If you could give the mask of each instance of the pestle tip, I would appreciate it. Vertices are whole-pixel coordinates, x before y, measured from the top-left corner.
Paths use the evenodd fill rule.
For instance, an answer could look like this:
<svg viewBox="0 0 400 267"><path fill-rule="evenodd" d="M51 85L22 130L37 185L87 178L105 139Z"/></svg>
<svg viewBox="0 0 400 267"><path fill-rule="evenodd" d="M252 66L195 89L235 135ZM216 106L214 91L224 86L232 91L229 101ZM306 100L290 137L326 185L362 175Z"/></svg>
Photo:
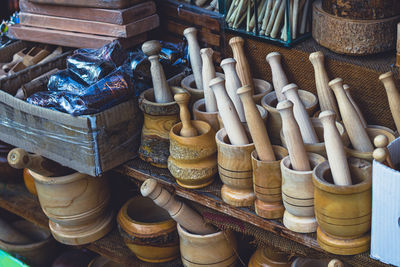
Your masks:
<svg viewBox="0 0 400 267"><path fill-rule="evenodd" d="M387 155L385 149L383 148L377 148L374 150L372 155L375 160L382 163L386 160Z"/></svg>
<svg viewBox="0 0 400 267"><path fill-rule="evenodd" d="M196 34L197 33L197 29L194 27L188 27L190 28L186 28L183 32L183 33L185 36L192 33Z"/></svg>
<svg viewBox="0 0 400 267"><path fill-rule="evenodd" d="M9 165L15 168L20 169L24 168L29 162L29 158L28 154L24 149L18 148L13 148L8 154L7 158Z"/></svg>
<svg viewBox="0 0 400 267"><path fill-rule="evenodd" d="M311 53L309 57L309 60L312 61L314 59L320 59L322 58L323 60L324 56L324 55L322 51L318 51Z"/></svg>
<svg viewBox="0 0 400 267"><path fill-rule="evenodd" d="M389 72L387 72L383 74L382 73L379 77L379 80L384 80L385 79L393 76L393 74L390 70Z"/></svg>
<svg viewBox="0 0 400 267"><path fill-rule="evenodd" d="M146 179L148 180L144 181L140 189L142 196L146 197L150 195L156 189L158 185L157 181L154 179Z"/></svg>
<svg viewBox="0 0 400 267"><path fill-rule="evenodd" d="M184 104L188 103L190 99L190 95L187 93L178 93L174 95L174 99L179 105L180 103Z"/></svg>
<svg viewBox="0 0 400 267"><path fill-rule="evenodd" d="M279 52L272 52L270 53L266 56L266 60L268 61L273 58L279 57L280 59L281 55Z"/></svg>
<svg viewBox="0 0 400 267"><path fill-rule="evenodd" d="M331 87L335 85L342 85L343 81L343 79L341 78L336 78L332 80L327 84Z"/></svg>
<svg viewBox="0 0 400 267"><path fill-rule="evenodd" d="M210 57L212 57L212 56L214 52L215 51L211 48L203 48L200 50L200 54L202 55L206 55Z"/></svg>
<svg viewBox="0 0 400 267"><path fill-rule="evenodd" d="M232 37L229 41L229 45L239 44L243 44L244 43L244 39L242 37L236 36L238 37Z"/></svg>
<svg viewBox="0 0 400 267"><path fill-rule="evenodd" d="M343 84L343 88L346 92L347 91L350 89L350 86L346 84Z"/></svg>
<svg viewBox="0 0 400 267"><path fill-rule="evenodd" d="M374 145L378 148L383 148L387 146L389 142L388 139L389 138L385 135L381 134L379 135L377 135L374 139Z"/></svg>
<svg viewBox="0 0 400 267"><path fill-rule="evenodd" d="M143 42L142 49L143 53L144 53L148 56L158 55L160 53L161 49L161 45L160 41L156 40L151 40L144 43Z"/></svg>

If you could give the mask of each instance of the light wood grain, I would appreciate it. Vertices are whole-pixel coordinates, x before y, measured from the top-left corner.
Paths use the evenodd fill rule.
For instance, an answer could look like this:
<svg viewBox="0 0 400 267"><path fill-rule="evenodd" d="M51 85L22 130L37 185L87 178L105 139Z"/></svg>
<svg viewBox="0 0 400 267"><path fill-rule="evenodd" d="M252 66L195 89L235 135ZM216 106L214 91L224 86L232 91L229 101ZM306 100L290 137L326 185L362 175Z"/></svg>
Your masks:
<svg viewBox="0 0 400 267"><path fill-rule="evenodd" d="M197 136L198 132L196 128L192 125L190 117L190 113L188 108L188 104L190 99L190 95L187 93L180 93L174 95L174 98L177 104L179 105L180 109L180 119L182 123L182 127L180 131L180 135L184 137L190 137Z"/></svg>
<svg viewBox="0 0 400 267"><path fill-rule="evenodd" d="M190 61L193 73L195 78L195 82L197 87L197 89L203 90L204 87L202 79L202 60L200 54L200 47L197 38L197 29L193 27L189 27L191 28L186 28L183 32L184 35L188 42L189 52Z"/></svg>
<svg viewBox="0 0 400 267"><path fill-rule="evenodd" d="M281 54L278 52L272 52L272 53L267 54L266 59L269 64L271 68L273 85L278 99L278 102L286 99L282 92L283 87L289 83L281 64Z"/></svg>
<svg viewBox="0 0 400 267"><path fill-rule="evenodd" d="M366 127L367 129L368 125L359 107L352 97L351 94L350 90L350 86L346 84L344 84L343 87L347 96L347 97L353 106L356 111L361 122L365 129Z"/></svg>
<svg viewBox="0 0 400 267"><path fill-rule="evenodd" d="M252 94L254 94L254 85L252 77L250 70L249 63L246 57L244 50L244 39L240 37L234 37L229 40L229 44L231 47L233 54L233 56L237 63L236 66L237 75L238 75L241 81L242 86L249 85L252 89Z"/></svg>
<svg viewBox="0 0 400 267"><path fill-rule="evenodd" d="M217 112L218 110L217 103L215 97L215 96L209 85L210 81L214 78L216 77L215 66L214 68L213 59L213 53L214 51L210 48L204 48L200 50L200 54L202 59L202 82L203 86L205 103L206 111L209 112Z"/></svg>
<svg viewBox="0 0 400 267"><path fill-rule="evenodd" d="M388 72L379 76L379 79L383 84L386 90L387 95L390 109L398 132L400 132L400 94L395 84L393 74L392 72Z"/></svg>

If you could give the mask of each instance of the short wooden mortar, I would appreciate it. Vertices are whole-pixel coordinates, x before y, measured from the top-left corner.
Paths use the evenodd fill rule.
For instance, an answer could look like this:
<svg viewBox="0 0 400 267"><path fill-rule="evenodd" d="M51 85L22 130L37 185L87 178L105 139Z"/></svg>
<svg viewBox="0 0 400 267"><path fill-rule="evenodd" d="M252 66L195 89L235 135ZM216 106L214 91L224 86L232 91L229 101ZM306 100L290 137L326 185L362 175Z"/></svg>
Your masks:
<svg viewBox="0 0 400 267"><path fill-rule="evenodd" d="M281 159L287 156L288 152L285 148L278 146L273 146L275 156L278 160L270 162L259 160L256 151L252 151L251 155L253 171L253 177L254 191L257 198L255 202L255 210L258 215L264 218L273 219L282 218L285 209L282 203L282 192L281 194L282 180L280 165Z"/></svg>
<svg viewBox="0 0 400 267"><path fill-rule="evenodd" d="M118 214L117 219L120 233L129 249L141 260L154 263L160 263L170 261L178 257L179 253L179 240L176 229L176 223L165 210L155 204L151 199L139 196L132 198L123 205Z"/></svg>
<svg viewBox="0 0 400 267"><path fill-rule="evenodd" d="M291 168L291 164L289 156L287 156L281 160L282 184L282 195L283 203L286 209L284 214L283 221L284 225L289 229L295 232L304 233L309 233L317 231L317 222L314 215L314 187L312 181L312 175L313 171L296 171ZM322 162L327 161L323 156L313 153L307 153L310 163L312 169Z"/></svg>
<svg viewBox="0 0 400 267"><path fill-rule="evenodd" d="M252 206L256 197L253 188L251 154L255 148L253 143L242 145L234 145L230 144L229 138L226 132L225 127L217 132L216 136L216 140L218 151L218 170L221 180L224 184L221 189L221 196L223 201L233 206Z"/></svg>
<svg viewBox="0 0 400 267"><path fill-rule="evenodd" d="M141 144L139 150L139 155L141 159L157 167L163 168L167 168L167 162L169 154L169 132L173 125L179 122L179 107L175 101L167 103L156 103L154 99L154 91L152 87L143 92L139 97L139 106L144 114L144 121L141 138ZM170 87L173 93L173 94L187 92L183 89L178 87Z"/></svg>
<svg viewBox="0 0 400 267"><path fill-rule="evenodd" d="M291 267L292 260L291 262L290 258L290 255L274 249L270 247L259 247L250 259L248 266L249 267Z"/></svg>
<svg viewBox="0 0 400 267"><path fill-rule="evenodd" d="M370 245L371 211L371 204L372 170L371 163L361 159L351 158L348 159L352 181L352 185L348 186L339 186L334 184L330 170L329 164L327 161L320 164L314 169L313 174L315 209L316 217L319 225L317 233L317 240L321 248L331 253L342 255L353 255L361 253L368 250Z"/></svg>
<svg viewBox="0 0 400 267"><path fill-rule="evenodd" d="M275 91L273 91L264 96L261 101L261 105L268 111L269 115L268 121L267 123L267 127L270 137L272 143L277 145L281 144L280 137L280 132L282 128L282 124L281 117L276 107L278 102ZM307 91L302 90L298 90L299 95L304 104L307 111L310 116L316 111L318 105L318 101L317 97L313 94Z"/></svg>
<svg viewBox="0 0 400 267"><path fill-rule="evenodd" d="M177 227L180 240L180 246L181 258L184 266L189 267L207 266L212 267L221 267L236 266L237 258L237 245L235 237L231 231L220 231L215 233L204 235L199 235L190 233L178 224Z"/></svg>
<svg viewBox="0 0 400 267"><path fill-rule="evenodd" d="M190 137L184 137L180 135L182 124L181 122L173 126L170 132L170 155L168 159L168 168L173 176L175 177L178 184L186 188L195 189L204 187L212 183L214 178L217 173L217 148L215 140L215 132L207 122L192 120L191 123L197 130L199 134L198 136Z"/></svg>

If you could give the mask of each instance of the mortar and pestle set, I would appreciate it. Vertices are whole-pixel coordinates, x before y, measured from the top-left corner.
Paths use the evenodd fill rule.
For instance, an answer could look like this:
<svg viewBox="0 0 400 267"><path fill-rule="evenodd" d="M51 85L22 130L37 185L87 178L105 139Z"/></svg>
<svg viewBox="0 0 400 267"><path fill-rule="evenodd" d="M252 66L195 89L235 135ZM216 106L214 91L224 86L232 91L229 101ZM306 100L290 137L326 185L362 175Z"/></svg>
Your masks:
<svg viewBox="0 0 400 267"><path fill-rule="evenodd" d="M107 177L94 177L81 173L76 172L35 154L29 154L23 149L17 148L10 151L8 155L8 161L11 166L18 169L27 168L33 177L39 200L42 210L49 219L49 226L52 234L56 240L62 243L70 245L80 245L93 242L103 237L111 230L113 223L113 215L109 205L110 194L108 188Z"/></svg>

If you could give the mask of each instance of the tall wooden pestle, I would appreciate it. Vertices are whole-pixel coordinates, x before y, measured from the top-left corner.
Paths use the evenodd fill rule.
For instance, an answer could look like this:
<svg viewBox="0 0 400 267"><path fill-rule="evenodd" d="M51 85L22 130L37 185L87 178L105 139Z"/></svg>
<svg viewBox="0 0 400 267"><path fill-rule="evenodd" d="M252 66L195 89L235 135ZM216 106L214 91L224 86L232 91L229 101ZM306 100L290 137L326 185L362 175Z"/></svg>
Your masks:
<svg viewBox="0 0 400 267"><path fill-rule="evenodd" d="M157 205L166 210L167 210L171 217L182 226L191 233L203 235L210 234L217 232L215 228L211 226L206 224L202 216L195 211L184 203L178 200L160 185L153 179L148 179L141 185L141 193L144 197L148 197L152 199Z"/></svg>
<svg viewBox="0 0 400 267"><path fill-rule="evenodd" d="M193 27L189 27L184 30L183 33L186 38L188 42L189 56L192 69L195 80L195 82L197 89L202 90L204 89L203 85L202 74L202 60L200 54L200 47L197 38L197 29Z"/></svg>
<svg viewBox="0 0 400 267"><path fill-rule="evenodd" d="M204 48L200 50L200 52L202 60L202 81L204 92L205 106L206 112L217 112L218 110L216 101L215 96L213 92L209 86L209 82L214 78L216 77L215 67L214 66L212 57L214 52L211 48Z"/></svg>
<svg viewBox="0 0 400 267"><path fill-rule="evenodd" d="M307 112L303 103L298 94L298 89L297 85L292 83L287 85L283 87L282 92L287 99L293 103L293 111L296 121L299 126L302 137L304 143L310 144L314 144L319 142L317 135Z"/></svg>
<svg viewBox="0 0 400 267"><path fill-rule="evenodd" d="M306 150L305 151L304 143L302 139L299 127L294 117L293 110L293 103L288 100L284 100L278 103L277 108L281 116L282 120L282 129L286 143L289 154L290 161L292 166L293 170L302 171L310 171L311 169Z"/></svg>
<svg viewBox="0 0 400 267"><path fill-rule="evenodd" d="M361 123L363 124L364 128L367 128L368 126L366 120L365 120L363 115L357 104L352 97L351 94L350 90L350 86L346 84L344 84L343 87L348 98L352 104L357 113L359 118L360 118Z"/></svg>
<svg viewBox="0 0 400 267"><path fill-rule="evenodd" d="M31 170L41 175L49 177L54 176L60 176L65 175L71 173L71 170L57 163L44 158L42 156L35 154L31 154L27 153L24 149L18 148L13 148L8 154L7 158L8 162L13 168L20 169L26 168Z"/></svg>
<svg viewBox="0 0 400 267"><path fill-rule="evenodd" d="M320 112L319 118L323 126L324 132L324 140L328 159L334 183L341 186L346 185L351 185L352 183L351 176L343 143L339 133L336 127L336 112L329 110Z"/></svg>
<svg viewBox="0 0 400 267"><path fill-rule="evenodd" d="M350 140L354 149L363 152L372 152L374 149L366 131L362 124L356 111L347 96L343 88L343 81L341 78L337 78L329 82L329 86L331 87L335 94L338 103L341 116Z"/></svg>
<svg viewBox="0 0 400 267"><path fill-rule="evenodd" d="M262 119L258 109L253 99L252 94L251 87L247 85L242 87L237 90L237 94L239 95L244 107L245 114L247 123L253 140L256 151L259 159L263 161L274 161L276 160L269 137L266 129L265 124Z"/></svg>
<svg viewBox="0 0 400 267"><path fill-rule="evenodd" d="M318 98L321 110L321 111L330 110L334 111L337 115L338 119L340 115L339 111L334 94L330 89L328 84L329 80L324 64L324 54L320 51L318 51L310 54L309 59L313 66L315 75L315 80Z"/></svg>
<svg viewBox="0 0 400 267"><path fill-rule="evenodd" d="M269 64L271 69L273 85L275 90L278 101L279 102L286 99L282 92L283 87L288 84L288 80L284 70L283 69L281 62L281 54L278 52L271 52L273 53L269 53L266 57L266 60Z"/></svg>
<svg viewBox="0 0 400 267"><path fill-rule="evenodd" d="M224 84L226 79L218 77L211 80L210 85L216 97L218 106L219 114L222 120L231 144L234 145L239 145L248 144L249 142L244 128L240 121L239 117L232 102L227 93Z"/></svg>
<svg viewBox="0 0 400 267"><path fill-rule="evenodd" d="M394 170L394 165L389 152L387 148L387 146L389 143L387 136L380 134L382 135L378 135L373 139L375 147L383 149L385 151L386 157L385 159L389 167L393 168Z"/></svg>
<svg viewBox="0 0 400 267"><path fill-rule="evenodd" d="M390 109L398 132L400 133L400 94L397 88L396 87L394 79L393 74L392 72L388 72L379 76L379 79L383 84L386 90L387 95Z"/></svg>
<svg viewBox="0 0 400 267"><path fill-rule="evenodd" d="M241 100L237 93L237 89L241 88L241 83L239 78L235 69L236 64L236 60L232 58L227 58L222 60L220 65L224 72L225 76L225 84L226 90L235 107L241 122L246 122L243 105Z"/></svg>
<svg viewBox="0 0 400 267"><path fill-rule="evenodd" d="M164 71L160 62L159 61L159 54L161 51L161 45L159 41L155 40L145 42L142 46L142 51L147 55L151 65L150 69L152 78L154 93L155 103L166 103L173 102L172 94L167 82Z"/></svg>
<svg viewBox="0 0 400 267"><path fill-rule="evenodd" d="M229 40L229 44L231 47L233 54L233 56L237 63L236 66L237 75L239 76L242 86L248 85L251 86L252 92L253 95L254 93L254 85L251 73L249 64L244 52L244 39L241 37L234 37Z"/></svg>
<svg viewBox="0 0 400 267"><path fill-rule="evenodd" d="M188 108L188 104L190 99L190 95L187 93L179 93L174 95L175 100L179 106L180 110L180 118L182 123L182 127L180 131L180 135L184 137L193 137L198 135L198 133L197 129L193 126L191 122L190 113Z"/></svg>
<svg viewBox="0 0 400 267"><path fill-rule="evenodd" d="M29 244L33 243L33 240L32 240L27 236L23 234L17 230L5 221L4 220L0 218L0 240L8 243L19 244Z"/></svg>

